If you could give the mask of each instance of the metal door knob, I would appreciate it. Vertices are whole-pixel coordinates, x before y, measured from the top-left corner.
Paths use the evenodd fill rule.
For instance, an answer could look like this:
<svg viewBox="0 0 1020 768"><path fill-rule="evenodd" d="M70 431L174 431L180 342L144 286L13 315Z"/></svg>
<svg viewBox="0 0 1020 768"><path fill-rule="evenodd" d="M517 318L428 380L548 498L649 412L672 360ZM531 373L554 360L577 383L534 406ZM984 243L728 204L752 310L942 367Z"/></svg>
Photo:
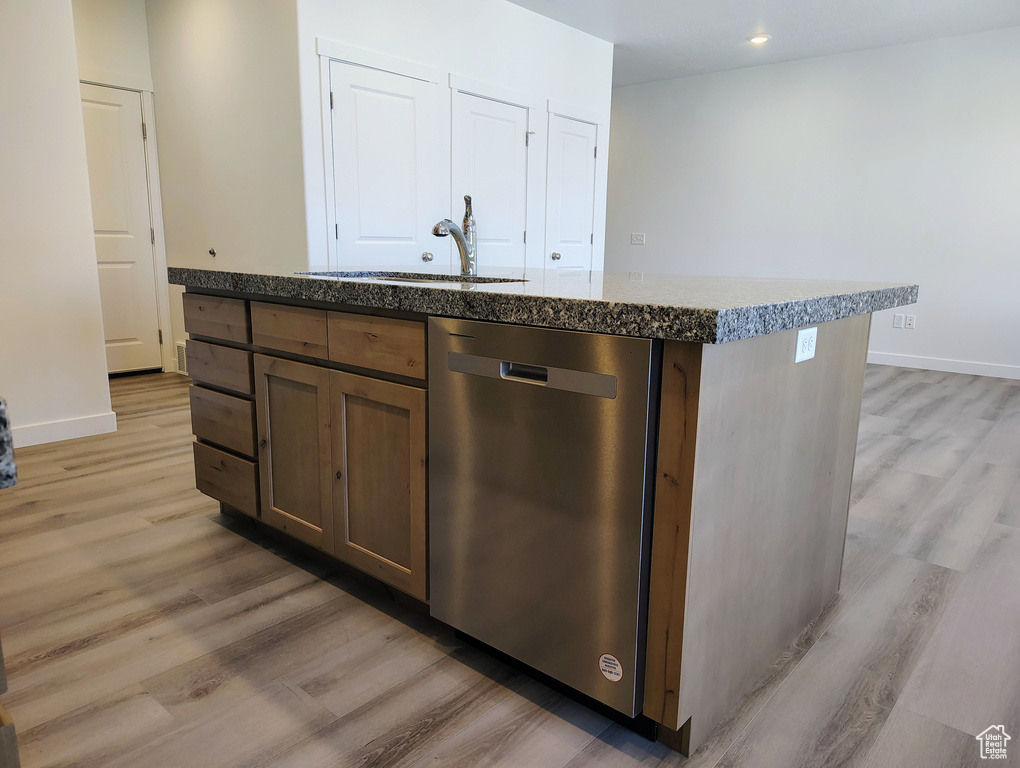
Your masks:
<svg viewBox="0 0 1020 768"><path fill-rule="evenodd" d="M422 262L431 262L434 257L432 253L428 252L424 252L421 256Z"/></svg>
<svg viewBox="0 0 1020 768"><path fill-rule="evenodd" d="M551 259L555 261L557 261L561 259L561 254L558 252L553 252L551 255Z"/></svg>

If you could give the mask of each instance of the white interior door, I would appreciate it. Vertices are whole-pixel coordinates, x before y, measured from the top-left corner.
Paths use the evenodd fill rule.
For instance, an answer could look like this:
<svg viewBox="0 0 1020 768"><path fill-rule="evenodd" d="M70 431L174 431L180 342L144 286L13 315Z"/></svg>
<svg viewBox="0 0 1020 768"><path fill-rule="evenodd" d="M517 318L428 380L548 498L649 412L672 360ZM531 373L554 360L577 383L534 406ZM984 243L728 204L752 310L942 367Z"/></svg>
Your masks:
<svg viewBox="0 0 1020 768"><path fill-rule="evenodd" d="M595 165L597 130L596 125L551 114L549 120L546 235L546 267L591 269L593 246L595 182Z"/></svg>
<svg viewBox="0 0 1020 768"><path fill-rule="evenodd" d="M393 73L334 61L330 63L330 87L332 94L332 130L337 250L337 262L344 267L413 267L418 270L447 271L450 266L450 239L441 240L430 233L433 225L447 216L448 187L443 183L444 168L448 169L448 145L439 137L440 95L437 84ZM424 252L434 253L434 261L423 262Z"/></svg>
<svg viewBox="0 0 1020 768"><path fill-rule="evenodd" d="M523 273L526 261L525 248L528 167L527 148L528 112L526 108L456 91L453 95L452 138L452 218L459 224L463 215L464 195L471 195L476 224L478 264L483 268L508 267Z"/></svg>
<svg viewBox="0 0 1020 768"><path fill-rule="evenodd" d="M81 90L94 228L107 354L108 370L114 372L161 368L160 335L140 93L102 86L82 84Z"/></svg>

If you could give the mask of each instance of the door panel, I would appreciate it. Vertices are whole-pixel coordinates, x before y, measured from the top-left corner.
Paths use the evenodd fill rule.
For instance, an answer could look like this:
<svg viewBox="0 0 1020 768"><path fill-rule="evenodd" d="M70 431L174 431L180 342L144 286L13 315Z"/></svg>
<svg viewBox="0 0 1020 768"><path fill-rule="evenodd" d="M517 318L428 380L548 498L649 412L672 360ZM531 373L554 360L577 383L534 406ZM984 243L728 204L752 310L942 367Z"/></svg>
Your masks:
<svg viewBox="0 0 1020 768"><path fill-rule="evenodd" d="M438 85L388 72L337 62L330 62L330 85L333 95L332 130L338 261L341 266L377 266L414 265L418 270L445 271L449 266L450 246L431 235L433 224L447 216L442 171L446 158L437 128L440 95ZM435 253L435 261L427 264L420 259L424 251Z"/></svg>
<svg viewBox="0 0 1020 768"><path fill-rule="evenodd" d="M140 93L82 83L81 90L96 249L109 371L116 372L161 367L154 258L152 249Z"/></svg>
<svg viewBox="0 0 1020 768"><path fill-rule="evenodd" d="M592 263L594 215L596 125L566 118L558 115L550 115L547 191L546 267L590 269ZM560 259L552 258L553 253L560 254Z"/></svg>
<svg viewBox="0 0 1020 768"><path fill-rule="evenodd" d="M256 413L258 425L260 477L263 503L262 516L264 522L327 552L333 552L333 518L331 492L329 372L323 368L255 354Z"/></svg>
<svg viewBox="0 0 1020 768"><path fill-rule="evenodd" d="M352 452L347 458L347 510L376 510L372 515L348 515L347 537L350 544L374 553L404 568L410 568L410 520L407 513L409 452L411 425L411 411L361 397L346 395L344 415L348 445L365 447L365 451Z"/></svg>
<svg viewBox="0 0 1020 768"><path fill-rule="evenodd" d="M330 373L333 436L333 455L339 468L333 479L333 494L336 523L335 556L420 599L426 600L425 392L415 388L335 371Z"/></svg>
<svg viewBox="0 0 1020 768"><path fill-rule="evenodd" d="M525 108L455 91L453 98L453 114L452 131L454 151L452 157L452 219L462 218L464 195L471 195L477 228L477 245L480 263L485 268L496 266L523 270L525 266L524 232L526 228L527 184L527 148L528 112Z"/></svg>

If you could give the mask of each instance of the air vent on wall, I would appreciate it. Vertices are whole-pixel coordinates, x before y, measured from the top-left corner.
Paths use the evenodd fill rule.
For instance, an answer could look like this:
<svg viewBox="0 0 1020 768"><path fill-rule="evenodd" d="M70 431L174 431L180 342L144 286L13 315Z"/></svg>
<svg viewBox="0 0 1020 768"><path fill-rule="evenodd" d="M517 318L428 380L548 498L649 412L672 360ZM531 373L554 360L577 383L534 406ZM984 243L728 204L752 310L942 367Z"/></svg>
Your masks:
<svg viewBox="0 0 1020 768"><path fill-rule="evenodd" d="M184 375L188 374L186 350L186 346L184 342L176 342L177 366L178 371Z"/></svg>

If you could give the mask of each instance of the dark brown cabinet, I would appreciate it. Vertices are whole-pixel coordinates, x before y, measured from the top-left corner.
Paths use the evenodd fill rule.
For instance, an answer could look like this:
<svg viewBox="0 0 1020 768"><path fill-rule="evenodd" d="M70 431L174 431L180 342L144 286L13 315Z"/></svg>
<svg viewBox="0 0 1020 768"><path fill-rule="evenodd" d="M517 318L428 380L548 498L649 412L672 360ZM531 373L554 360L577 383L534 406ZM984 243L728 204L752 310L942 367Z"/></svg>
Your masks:
<svg viewBox="0 0 1020 768"><path fill-rule="evenodd" d="M425 327L423 321L201 295L185 294L186 328L204 340L188 340L189 368L198 385L191 392L197 488L231 509L239 510L420 600L428 599Z"/></svg>
<svg viewBox="0 0 1020 768"><path fill-rule="evenodd" d="M427 600L425 391L412 387L342 372L330 372L332 455L336 470L333 476L333 493L335 556L422 600Z"/></svg>
<svg viewBox="0 0 1020 768"><path fill-rule="evenodd" d="M329 371L321 367L255 354L255 380L262 521L306 543L330 553L334 552L333 515L331 491Z"/></svg>

